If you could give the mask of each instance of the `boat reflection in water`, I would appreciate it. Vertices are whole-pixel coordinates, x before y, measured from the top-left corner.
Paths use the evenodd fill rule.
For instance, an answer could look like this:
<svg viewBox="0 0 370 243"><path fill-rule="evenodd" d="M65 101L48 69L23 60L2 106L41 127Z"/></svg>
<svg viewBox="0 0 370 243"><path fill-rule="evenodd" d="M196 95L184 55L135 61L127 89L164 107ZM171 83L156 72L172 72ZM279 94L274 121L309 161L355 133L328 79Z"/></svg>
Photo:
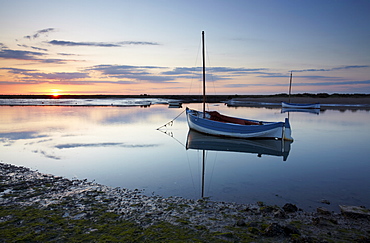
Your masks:
<svg viewBox="0 0 370 243"><path fill-rule="evenodd" d="M200 133L193 130L189 130L186 145L186 149L206 150L217 151L236 152L256 154L260 157L263 155L279 156L283 157L283 161L286 161L289 154L292 141L285 140L269 139L241 139L221 137L213 136Z"/></svg>
<svg viewBox="0 0 370 243"><path fill-rule="evenodd" d="M297 112L301 112L314 114L319 115L320 113L320 109L306 109L290 108L282 108L281 111L281 113Z"/></svg>
<svg viewBox="0 0 370 243"><path fill-rule="evenodd" d="M282 140L272 139L241 139L212 136L200 133L193 130L189 130L186 145L186 149L202 150L202 184L201 197L204 198L204 190L205 168L205 151L216 151L235 152L257 154L258 158L264 155L279 156L283 157L283 161L287 160L290 150L292 141L281 139Z"/></svg>

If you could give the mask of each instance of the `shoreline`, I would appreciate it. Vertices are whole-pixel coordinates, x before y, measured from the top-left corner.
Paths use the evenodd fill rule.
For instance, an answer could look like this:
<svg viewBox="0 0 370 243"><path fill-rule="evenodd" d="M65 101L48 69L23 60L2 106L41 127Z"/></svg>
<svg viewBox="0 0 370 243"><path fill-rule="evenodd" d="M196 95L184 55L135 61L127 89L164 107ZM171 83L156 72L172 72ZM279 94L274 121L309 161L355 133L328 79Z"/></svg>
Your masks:
<svg viewBox="0 0 370 243"><path fill-rule="evenodd" d="M56 97L49 95L0 95L0 106L84 106L88 107L101 106L114 106L121 107L130 106L139 106L148 107L151 105L168 105L170 101L177 101L184 104L201 103L203 99L199 96L191 95L101 95L63 95ZM370 110L370 95L363 94L339 95L315 95L311 94L303 95L300 94L291 96L290 103L321 103L320 111L331 110ZM289 96L281 94L279 95L213 95L207 96L207 103L223 103L233 107L241 106L248 107L256 107L281 108L281 102L289 102ZM137 101L128 103L126 105L124 99L133 99ZM81 100L81 102L71 103L71 100ZM31 100L31 102L24 102L18 100ZM17 102L12 102L13 99L17 99ZM96 101L91 103L92 99ZM34 99L38 101L33 102Z"/></svg>
<svg viewBox="0 0 370 243"><path fill-rule="evenodd" d="M173 226L191 230L200 235L209 235L218 239L240 241L251 239L267 242L281 241L290 242L322 242L332 240L346 242L344 239L364 241L370 240L370 211L364 207L352 206L341 206L341 213L334 213L322 207L318 208L316 212L305 212L295 205L287 203L284 207L265 205L262 201L255 204L244 204L216 202L207 199L193 200L176 197L165 198L157 196L145 196L139 191L120 188L112 188L84 180L70 180L60 177L40 173L26 168L3 163L0 163L0 175L1 179L0 196L0 205L2 209L15 208L22 210L26 207L31 207L48 211L59 209L64 219L72 221L81 219L88 220L93 220L96 208L104 209L105 213L111 213L117 216L116 222L129 221L145 229L155 227L158 223L163 222ZM1 223L6 223L10 215L1 215ZM4 226L0 230L4 230Z"/></svg>

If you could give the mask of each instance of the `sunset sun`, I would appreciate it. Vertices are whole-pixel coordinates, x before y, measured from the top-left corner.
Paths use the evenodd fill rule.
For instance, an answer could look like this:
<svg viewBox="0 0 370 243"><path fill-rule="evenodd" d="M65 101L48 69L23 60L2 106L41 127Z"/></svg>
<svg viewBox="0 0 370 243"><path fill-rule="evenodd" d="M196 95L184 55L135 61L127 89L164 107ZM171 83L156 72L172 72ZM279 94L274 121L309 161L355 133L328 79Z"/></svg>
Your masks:
<svg viewBox="0 0 370 243"><path fill-rule="evenodd" d="M51 89L50 92L53 97L57 97L60 96L60 92L63 90L55 89Z"/></svg>

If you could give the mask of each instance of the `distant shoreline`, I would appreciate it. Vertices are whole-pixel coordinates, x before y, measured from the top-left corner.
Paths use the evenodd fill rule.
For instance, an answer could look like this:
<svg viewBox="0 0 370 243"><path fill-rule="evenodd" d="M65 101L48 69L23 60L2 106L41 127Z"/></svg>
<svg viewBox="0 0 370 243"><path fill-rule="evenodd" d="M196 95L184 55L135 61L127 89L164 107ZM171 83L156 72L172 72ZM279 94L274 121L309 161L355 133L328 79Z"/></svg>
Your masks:
<svg viewBox="0 0 370 243"><path fill-rule="evenodd" d="M295 94L290 97L290 102L287 94L263 95L211 95L207 96L207 103L222 103L230 100L237 101L242 101L240 106L251 107L265 107L272 108L281 107L281 102L300 103L321 103L321 110L331 109L338 110L345 110L349 109L354 110L370 110L370 94L328 94L324 93L316 94L306 94ZM60 95L56 97L52 95L0 95L0 100L23 99L27 99L31 100L36 99L52 99L56 101L66 99L94 100L123 99L143 99L144 102L148 99L161 99L169 101L174 100L178 101L184 104L195 103L199 103L203 101L202 95L150 95L144 94L142 95ZM4 104L7 105L14 105L12 104ZM28 104L21 104L22 106ZM112 105L113 106L120 106L118 105ZM18 104L13 104L17 106Z"/></svg>
<svg viewBox="0 0 370 243"><path fill-rule="evenodd" d="M158 98L182 100L187 103L203 101L201 95L156 95L142 94L140 95L61 95L57 96L49 95L0 95L0 99L107 99L130 98ZM305 93L303 94L295 94L291 95L291 101L296 103L303 102L310 100L317 102L330 104L335 101L336 103L343 104L348 101L350 105L354 101L364 104L370 104L370 94L329 94L325 93L313 94ZM225 101L231 99L249 99L259 101L266 101L277 102L288 101L288 95L283 93L282 94L266 95L207 95L207 102L214 103Z"/></svg>

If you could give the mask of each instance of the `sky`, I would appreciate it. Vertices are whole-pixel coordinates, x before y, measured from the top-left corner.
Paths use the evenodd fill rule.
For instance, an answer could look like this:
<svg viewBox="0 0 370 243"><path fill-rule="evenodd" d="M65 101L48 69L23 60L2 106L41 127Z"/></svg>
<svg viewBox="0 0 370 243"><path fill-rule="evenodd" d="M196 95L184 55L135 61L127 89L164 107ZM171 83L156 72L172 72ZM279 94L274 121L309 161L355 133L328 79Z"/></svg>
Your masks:
<svg viewBox="0 0 370 243"><path fill-rule="evenodd" d="M370 93L370 0L364 0L194 0L62 0L0 0L0 94L99 94L140 95L197 94L201 92L201 32L205 30L207 94L268 94L289 93L289 73L293 73L292 93Z"/></svg>

